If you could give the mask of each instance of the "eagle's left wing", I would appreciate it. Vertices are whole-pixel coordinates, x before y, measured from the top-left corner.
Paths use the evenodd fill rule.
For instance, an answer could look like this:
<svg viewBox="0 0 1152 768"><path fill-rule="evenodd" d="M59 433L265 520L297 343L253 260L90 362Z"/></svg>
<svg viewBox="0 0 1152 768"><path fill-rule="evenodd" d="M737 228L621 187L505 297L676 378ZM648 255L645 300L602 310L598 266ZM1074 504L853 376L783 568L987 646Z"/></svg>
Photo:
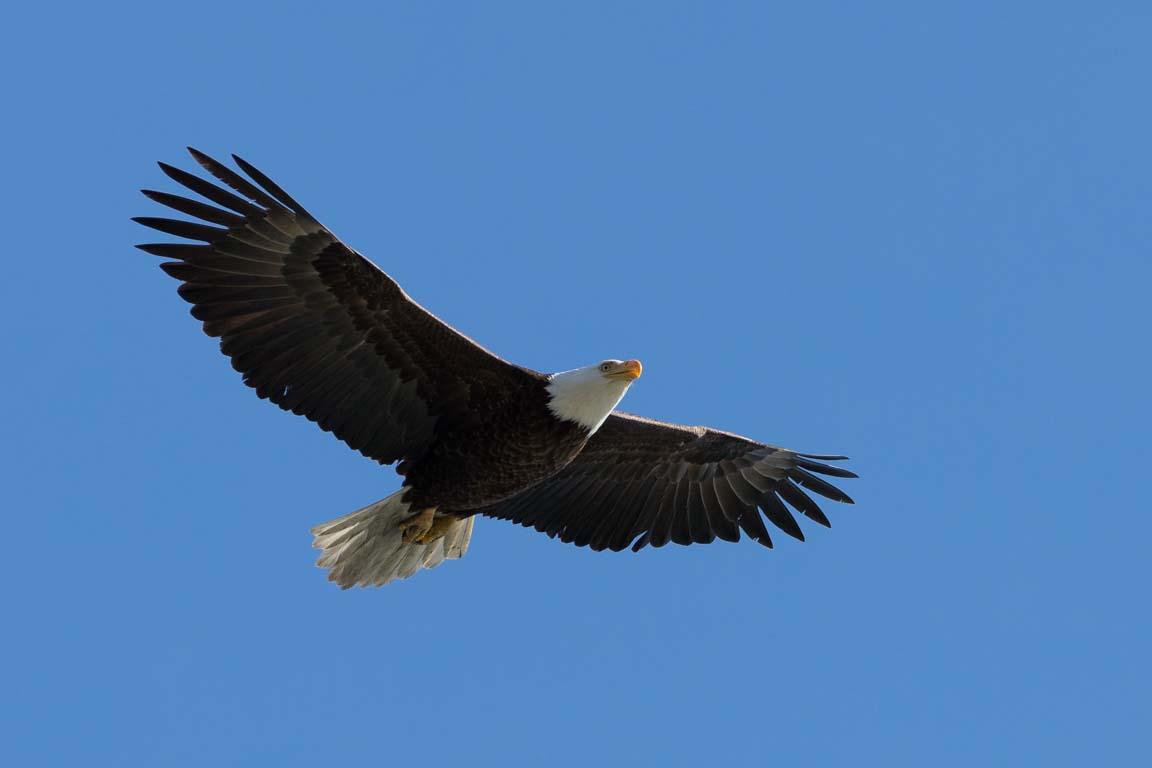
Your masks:
<svg viewBox="0 0 1152 768"><path fill-rule="evenodd" d="M831 523L805 489L837 502L853 503L850 497L817 475L854 478L855 473L823 463L847 457L803 454L749 440L736 435L700 427L683 427L614 411L595 434L581 454L559 474L506 501L477 510L479 514L520 523L579 546L620 551L631 545L634 552L647 545L708 543L717 538L738 542L741 530L763 545L773 546L761 514L787 534L803 541L803 534L788 506L826 527Z"/></svg>

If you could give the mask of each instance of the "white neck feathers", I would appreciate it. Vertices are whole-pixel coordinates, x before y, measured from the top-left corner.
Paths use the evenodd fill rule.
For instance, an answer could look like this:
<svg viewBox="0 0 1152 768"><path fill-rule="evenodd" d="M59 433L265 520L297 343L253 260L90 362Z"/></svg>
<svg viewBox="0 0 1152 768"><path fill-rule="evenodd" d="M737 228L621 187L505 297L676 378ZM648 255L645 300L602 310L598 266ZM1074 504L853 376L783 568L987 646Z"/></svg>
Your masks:
<svg viewBox="0 0 1152 768"><path fill-rule="evenodd" d="M590 434L596 431L624 396L631 382L606 378L601 373L597 365L553 374L546 386L550 399L548 407L557 418L574 422L587 429Z"/></svg>

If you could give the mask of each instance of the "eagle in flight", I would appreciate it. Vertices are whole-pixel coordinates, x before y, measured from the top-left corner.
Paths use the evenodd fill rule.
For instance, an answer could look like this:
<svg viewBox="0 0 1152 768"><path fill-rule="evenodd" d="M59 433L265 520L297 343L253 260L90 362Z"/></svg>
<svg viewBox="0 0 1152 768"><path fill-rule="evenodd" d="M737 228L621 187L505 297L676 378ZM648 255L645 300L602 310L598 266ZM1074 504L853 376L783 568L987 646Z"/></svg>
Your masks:
<svg viewBox="0 0 1152 768"><path fill-rule="evenodd" d="M259 170L234 155L244 175L190 147L191 156L218 184L161 162L163 173L202 199L144 189L145 195L193 220L139 216L138 224L193 242L141 244L138 248L165 259L160 268L180 282L178 292L256 394L312 421L370 459L395 467L404 480L397 493L311 530L329 579L342 587L382 585L465 554L477 515L513 521L573 544L599 550L740 540L741 532L767 548L772 545L766 521L798 540L804 537L792 510L827 527L830 521L809 493L848 504L851 498L822 477L855 478L855 473L827 463L847 457L798 453L714 429L665 423L614 410L643 369L639 361L610 359L559 373L541 373L501 359L415 303L392 278L343 242Z"/></svg>

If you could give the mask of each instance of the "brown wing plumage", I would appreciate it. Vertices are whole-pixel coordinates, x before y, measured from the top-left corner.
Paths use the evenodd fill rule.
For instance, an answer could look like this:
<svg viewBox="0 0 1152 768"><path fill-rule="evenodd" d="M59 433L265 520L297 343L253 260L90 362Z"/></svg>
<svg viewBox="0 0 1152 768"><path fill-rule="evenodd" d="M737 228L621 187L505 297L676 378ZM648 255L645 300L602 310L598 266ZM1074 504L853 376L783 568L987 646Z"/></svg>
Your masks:
<svg viewBox="0 0 1152 768"><path fill-rule="evenodd" d="M824 526L830 526L827 517L804 489L838 502L853 503L850 497L817 475L853 478L856 474L821 462L847 458L795 453L708 428L679 426L614 412L593 436L582 453L559 474L505 502L476 511L480 514L516 522L579 546L620 551L631 545L634 551L648 545L708 543L717 538L738 542L741 530L764 546L773 546L762 516L786 533L803 541L803 534L789 507Z"/></svg>
<svg viewBox="0 0 1152 768"><path fill-rule="evenodd" d="M346 246L278 186L238 156L233 158L249 179L195 150L189 149L199 164L232 191L161 162L167 176L216 205L164 192L144 190L145 196L200 221L147 217L134 219L145 226L199 243L157 243L137 246L146 252L172 260L160 266L183 283L178 290L208 335L221 338L221 349L258 395L313 421L360 452L383 463L420 458L440 430L471 417L473 399L541 376L501 360L420 307L386 274L354 250Z"/></svg>

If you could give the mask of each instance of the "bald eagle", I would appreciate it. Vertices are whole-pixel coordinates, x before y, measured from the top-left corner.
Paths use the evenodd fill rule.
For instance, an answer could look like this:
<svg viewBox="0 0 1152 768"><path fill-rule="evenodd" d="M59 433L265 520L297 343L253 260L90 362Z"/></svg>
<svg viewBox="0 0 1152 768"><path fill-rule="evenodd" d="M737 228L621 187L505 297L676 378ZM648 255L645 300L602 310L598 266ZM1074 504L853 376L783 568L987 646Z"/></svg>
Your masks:
<svg viewBox="0 0 1152 768"><path fill-rule="evenodd" d="M257 395L312 421L380 464L395 464L404 481L396 494L312 529L319 564L340 587L382 585L465 554L477 514L511 521L594 551L739 540L742 532L765 547L773 546L764 519L799 540L804 536L790 508L826 527L830 522L806 490L839 503L853 500L819 475L853 479L854 473L826 463L847 457L798 453L713 429L664 423L613 410L643 370L639 360L611 360L548 375L504 361L412 301L393 279L339 239L264 174L237 156L232 157L246 176L190 147L193 158L224 187L161 162L163 173L204 200L145 189L144 195L195 220L138 217L140 225L195 242L141 244L138 248L167 260L160 268L181 282L178 292Z"/></svg>

